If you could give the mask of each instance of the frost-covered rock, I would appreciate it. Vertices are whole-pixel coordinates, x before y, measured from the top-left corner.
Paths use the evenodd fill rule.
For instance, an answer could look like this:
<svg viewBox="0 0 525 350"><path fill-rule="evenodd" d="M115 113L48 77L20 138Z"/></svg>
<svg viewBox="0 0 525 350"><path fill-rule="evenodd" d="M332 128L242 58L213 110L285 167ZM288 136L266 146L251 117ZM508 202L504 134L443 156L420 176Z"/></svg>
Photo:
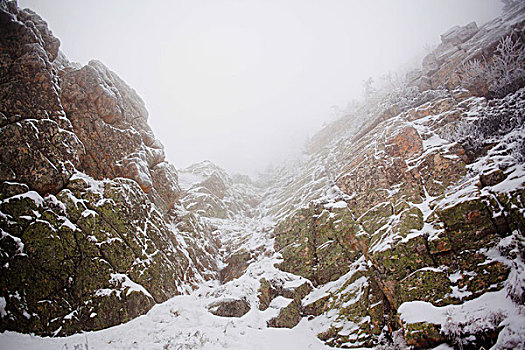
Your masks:
<svg viewBox="0 0 525 350"><path fill-rule="evenodd" d="M465 70L470 60L479 60L482 66L495 64L493 60L494 54L500 40L510 35L516 40L521 40L523 49L523 29L525 22L525 8L523 2L516 2L513 7L508 9L499 17L479 27L473 22L463 26L455 26L441 36L441 43L423 59L421 71L412 72L407 78L413 85L418 87L421 92L426 90L443 88L454 89L463 85L466 74ZM469 89L475 94L481 96L488 96L490 81L477 80L474 84L470 84Z"/></svg>
<svg viewBox="0 0 525 350"><path fill-rule="evenodd" d="M246 300L226 299L228 300L223 300L215 302L209 305L208 310L213 314L217 316L226 317L241 317L247 313L251 309L249 304Z"/></svg>
<svg viewBox="0 0 525 350"><path fill-rule="evenodd" d="M42 19L30 10L18 10L15 2L0 1L0 65L5 68L1 70L0 137L3 141L0 157L0 296L2 303L0 329L48 335L60 335L109 327L129 320L147 312L154 304L162 302L175 295L190 291L198 282L215 277L217 271L216 248L207 238L203 224L178 204L179 191L175 168L166 162L162 146L147 124L147 112L140 97L116 75L99 62L92 61L84 67L71 63L59 51L59 43Z"/></svg>
<svg viewBox="0 0 525 350"><path fill-rule="evenodd" d="M521 309L510 296L517 284L520 296L524 289L514 277L523 270L523 262L514 253L501 247L511 237L519 237L515 242L523 240L525 214L523 196L525 190L523 109L525 104L524 87L500 99L477 98L463 88L454 88L425 91L391 114L376 108L359 108L324 128L313 140L307 157L292 166L279 168L268 181L270 188L264 205L277 222L275 233L275 249L281 254L279 269L308 278L317 288L299 304L288 304L281 310L286 324L294 324L307 315L313 324L320 324L319 338L331 346L346 347L376 346L386 338L403 336L408 344L416 348L430 348L446 342L452 345L471 343L486 347L519 342L515 313L512 309ZM476 31L459 28L447 34L439 57L426 58L424 64L434 82L460 67L464 46L490 49L492 42L523 22L523 10L511 12ZM410 304L412 313L417 312L417 303L442 310L455 310L450 322L456 324L456 334L441 317L438 322L419 313L421 320L399 318ZM491 295L498 292L498 304L487 308L482 315L462 313L460 305L479 305ZM261 302L266 305L275 292L270 285L261 286ZM452 48L454 40L463 41L462 48ZM482 319L479 327L470 326L478 316Z"/></svg>
<svg viewBox="0 0 525 350"><path fill-rule="evenodd" d="M87 329L99 329L127 321L145 312L154 304L186 291L203 278L205 271L215 271L214 261L203 252L197 243L174 230L133 180L123 179L96 181L83 174L76 174L65 188L55 195L49 194L44 197L20 185L4 192L15 195L3 198L0 204L1 217L0 224L2 235L2 290L6 291L6 315L2 319L2 328L29 332L67 334ZM23 310L26 316L20 314Z"/></svg>
<svg viewBox="0 0 525 350"><path fill-rule="evenodd" d="M192 165L180 171L180 180L183 191L181 201L188 209L195 213L206 217L223 219L228 218L232 218L237 215L253 216L255 208L261 200L259 191L247 176L231 176L223 169L209 161L203 161L203 162Z"/></svg>
<svg viewBox="0 0 525 350"><path fill-rule="evenodd" d="M56 193L65 185L79 163L79 159L83 152L83 145L72 131L72 125L66 117L60 103L58 80L51 63L57 55L59 41L53 36L43 20L31 10L18 10L15 3L8 3L4 1L0 7L0 44L2 51L0 62L2 83L0 87L0 133L2 141L2 151L0 155L0 181L17 179L30 185L35 190L42 194L49 192Z"/></svg>
<svg viewBox="0 0 525 350"><path fill-rule="evenodd" d="M66 114L73 125L74 132L85 146L81 167L85 173L97 179L123 177L135 180L144 191L163 213L170 210L179 196L180 191L177 181L177 173L173 167L166 163L163 147L155 138L147 122L147 112L141 98L116 75L98 61L90 61L85 67L63 70L60 98Z"/></svg>
<svg viewBox="0 0 525 350"><path fill-rule="evenodd" d="M441 35L441 39L442 43L447 44L459 45L469 39L476 34L479 30L477 25L474 21L464 26L455 26L443 34Z"/></svg>
<svg viewBox="0 0 525 350"><path fill-rule="evenodd" d="M246 336L263 342L270 349L276 336L302 348L410 346L420 348L472 345L476 347L515 348L523 344L525 294L523 248L525 224L524 86L498 100L479 97L457 86L459 65L479 48L490 52L501 36L523 27L523 7L519 3L501 18L477 29L474 25L456 28L443 36L441 46L424 60L422 70L411 75L423 92L411 90L394 102L388 98L357 107L316 134L301 159L269 171L254 184L247 177L233 176L210 162L197 163L177 173L164 159L162 147L149 128L143 102L120 78L97 61L83 67L67 61L43 21L35 14L0 0L2 60L15 70L0 72L5 81L0 133L11 140L0 160L0 329L56 335L103 328L130 320L164 301L144 317L109 331L89 333L101 348L244 347ZM74 337L48 340L50 344L66 345ZM35 345L42 338L21 339ZM5 333L1 339L21 338Z"/></svg>
<svg viewBox="0 0 525 350"><path fill-rule="evenodd" d="M464 303L505 288L505 283L519 266L500 258L495 259L489 253L506 237L525 232L522 194L525 189L525 176L522 159L515 149L523 140L523 124L503 121L520 115L524 101L523 90L489 104L484 98L469 97L460 91L451 91L448 97L440 97L380 122L359 137L351 133L347 141L339 139L310 157L303 165L305 173L319 166L319 178L307 184L297 177L287 184L288 188L300 187L309 190L301 197L293 197L297 207L283 206L275 214L280 220L276 228L275 249L283 256L278 268L310 279L320 290L302 302L307 308L287 306L282 313L291 320L298 315L313 315L329 326L318 336L332 346L371 346L377 344L380 335L401 328L409 344L421 348L437 345L450 339L441 333L440 325L403 324L396 321L398 308L404 303L416 300L440 307ZM453 132L464 128L465 118L474 125L485 123L491 118L502 118L495 130L478 134L480 144L474 146ZM484 336L477 330L471 335L496 341L491 327ZM319 159L331 159L330 163L319 165ZM274 198L282 198L288 194L276 193ZM465 330L461 337L469 338Z"/></svg>

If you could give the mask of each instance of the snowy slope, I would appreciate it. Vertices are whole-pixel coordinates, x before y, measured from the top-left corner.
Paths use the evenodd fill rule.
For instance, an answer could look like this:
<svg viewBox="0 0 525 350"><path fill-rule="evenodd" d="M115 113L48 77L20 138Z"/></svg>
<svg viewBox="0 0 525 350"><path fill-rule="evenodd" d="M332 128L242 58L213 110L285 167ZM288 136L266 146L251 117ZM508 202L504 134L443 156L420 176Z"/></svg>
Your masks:
<svg viewBox="0 0 525 350"><path fill-rule="evenodd" d="M234 219L212 219L223 242L243 249L252 250L258 247L261 253L250 265L241 278L222 284L215 280L204 283L189 295L177 296L164 303L155 306L146 314L125 324L100 331L84 333L63 338L45 338L11 332L0 333L0 348L5 349L127 349L273 349L329 349L316 336L317 325L304 320L294 329L275 329L266 327L266 322L277 315L281 307L289 301L282 297L274 299L268 310L260 311L257 307L257 292L259 281L263 277L274 280L279 279L287 286L299 285L304 279L278 270L273 265L279 260L273 249L273 241L271 232L272 222L266 218L248 218L238 217ZM231 318L212 315L208 310L208 306L214 302L229 298L246 298L250 304L251 310L241 318Z"/></svg>

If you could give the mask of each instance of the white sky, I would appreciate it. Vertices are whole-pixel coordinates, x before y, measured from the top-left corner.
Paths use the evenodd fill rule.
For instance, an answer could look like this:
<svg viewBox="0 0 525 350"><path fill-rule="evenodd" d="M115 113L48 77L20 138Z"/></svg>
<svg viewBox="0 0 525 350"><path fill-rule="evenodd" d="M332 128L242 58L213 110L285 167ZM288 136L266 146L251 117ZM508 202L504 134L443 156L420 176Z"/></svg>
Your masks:
<svg viewBox="0 0 525 350"><path fill-rule="evenodd" d="M269 162L277 163L302 146L308 135L312 135L330 118L332 106L345 106L348 101L360 96L364 79L395 71L422 55L424 47L439 43L439 35L457 23L463 25L475 20L479 25L498 15L501 8L500 0L187 0L160 1L100 0L81 1L63 0L19 0L19 7L30 7L42 16L62 43L61 48L70 60L85 64L92 58L98 59L118 74L142 96L150 113L149 121L156 135L165 145L168 159L178 168L207 159L232 171L252 174L265 168Z"/></svg>

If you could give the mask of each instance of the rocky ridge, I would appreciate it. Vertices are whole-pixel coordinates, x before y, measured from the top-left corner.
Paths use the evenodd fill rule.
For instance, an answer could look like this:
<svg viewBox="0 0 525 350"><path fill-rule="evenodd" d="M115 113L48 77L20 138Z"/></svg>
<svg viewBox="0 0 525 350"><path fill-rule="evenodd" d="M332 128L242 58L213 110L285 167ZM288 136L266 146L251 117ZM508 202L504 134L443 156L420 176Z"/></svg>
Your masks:
<svg viewBox="0 0 525 350"><path fill-rule="evenodd" d="M40 17L30 10L18 9L15 2L0 1L0 56L1 73L0 132L3 150L0 156L0 202L1 258L0 299L3 305L0 328L47 335L63 335L87 329L99 329L124 322L146 312L155 304L192 289L198 282L214 277L217 271L213 245L206 237L203 225L180 205L176 169L165 161L163 147L147 125L147 112L140 97L115 74L99 62L91 61L84 67L69 62L59 50L60 43Z"/></svg>
<svg viewBox="0 0 525 350"><path fill-rule="evenodd" d="M468 91L461 86L460 68L476 54L484 53L490 63L499 41L508 36L523 44L525 12L522 4L518 4L503 16L479 28L474 24L454 28L443 35L441 45L424 59L422 70L410 74L403 96L378 96L371 105L363 105L327 127L313 138L310 153L302 163L281 170L275 178L268 212L276 218L275 249L283 256L278 268L308 278L317 288L300 303L293 312L323 324L319 337L332 347L371 347L398 341L414 348L430 348L446 342L454 346L512 348L519 344L507 337L519 330L501 320L523 310L523 245L524 219L523 116L525 91L524 87L497 100L487 92L486 81ZM508 296L517 303L505 311L487 306L484 314L468 315L467 308L483 298L498 292ZM428 305L450 315L436 320L406 316L416 306ZM483 325L477 328L471 324L483 319ZM299 318L286 324L291 327L299 322Z"/></svg>
<svg viewBox="0 0 525 350"><path fill-rule="evenodd" d="M481 27L473 24L452 29L442 36L442 44L425 59L422 68L408 76L408 84L399 92L373 97L315 135L303 159L267 174L256 184L241 176L232 177L211 162L199 163L177 172L164 159L162 148L149 129L144 104L132 89L98 61L79 68L60 54L57 41L40 18L29 10L17 10L12 2L2 2L2 66L14 67L3 78L2 133L14 140L25 140L1 160L0 216L2 265L0 296L3 306L1 329L61 335L118 324L144 313L155 304L181 293L191 294L171 299L133 325L151 319L160 330L164 324L200 326L201 319L210 329L159 338L157 328L147 333L158 349L240 345L238 337L228 338L227 327L241 327L251 334L268 334L272 328L291 328L292 335L315 334L319 340L308 345L324 347L432 348L444 343L459 348L514 348L523 342L524 289L525 169L523 163L525 90L523 86L498 99L489 93L486 82L464 89L460 67L480 53L490 62L500 39L509 35L523 44L524 7L519 4L497 19ZM117 342L128 349L134 337ZM212 313L219 318L205 318L202 313ZM31 167L17 167L22 160Z"/></svg>

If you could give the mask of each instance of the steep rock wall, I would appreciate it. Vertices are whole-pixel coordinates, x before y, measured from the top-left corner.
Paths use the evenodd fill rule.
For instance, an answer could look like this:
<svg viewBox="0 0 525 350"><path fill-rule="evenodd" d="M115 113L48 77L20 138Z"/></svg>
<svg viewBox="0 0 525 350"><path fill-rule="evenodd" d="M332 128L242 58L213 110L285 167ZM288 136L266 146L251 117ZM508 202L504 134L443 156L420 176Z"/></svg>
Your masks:
<svg viewBox="0 0 525 350"><path fill-rule="evenodd" d="M178 201L180 191L174 167L165 161L163 146L155 138L147 123L147 112L141 98L116 75L99 62L93 61L83 67L69 62L59 50L60 44L40 17L30 10L19 10L15 3L1 0L0 5L0 138L3 144L0 159L0 299L3 303L0 330L12 330L47 335L63 335L85 330L99 329L122 323L148 311L155 304L189 290L198 282L215 276L217 268L214 254L216 247L206 237L206 228L196 217L188 214Z"/></svg>
<svg viewBox="0 0 525 350"><path fill-rule="evenodd" d="M521 5L480 29L472 25L455 28L442 36L443 43L431 56L440 56L432 75L432 84L424 86L406 102L381 109L382 101L342 118L313 138L314 146L305 162L274 175L268 209L279 221L275 231L275 248L282 256L281 269L308 278L318 288L297 307L296 314L318 318L325 329L320 329L319 337L330 345L340 347L376 346L401 334L405 341L416 348L430 348L445 342L458 346L463 341L470 346L492 346L502 328L499 317L507 317L487 308L483 328L469 327L471 320L456 326L455 334L438 322L409 322L401 311L413 301L428 303L436 307L464 304L481 296L500 291L512 296L517 309L524 299L523 261L523 234L525 230L525 177L523 160L525 88L499 99L472 96L475 91L465 90L455 72L471 51L482 51L488 55L494 52L494 42L523 28L524 9ZM467 51L446 51L444 47L460 45Z"/></svg>

